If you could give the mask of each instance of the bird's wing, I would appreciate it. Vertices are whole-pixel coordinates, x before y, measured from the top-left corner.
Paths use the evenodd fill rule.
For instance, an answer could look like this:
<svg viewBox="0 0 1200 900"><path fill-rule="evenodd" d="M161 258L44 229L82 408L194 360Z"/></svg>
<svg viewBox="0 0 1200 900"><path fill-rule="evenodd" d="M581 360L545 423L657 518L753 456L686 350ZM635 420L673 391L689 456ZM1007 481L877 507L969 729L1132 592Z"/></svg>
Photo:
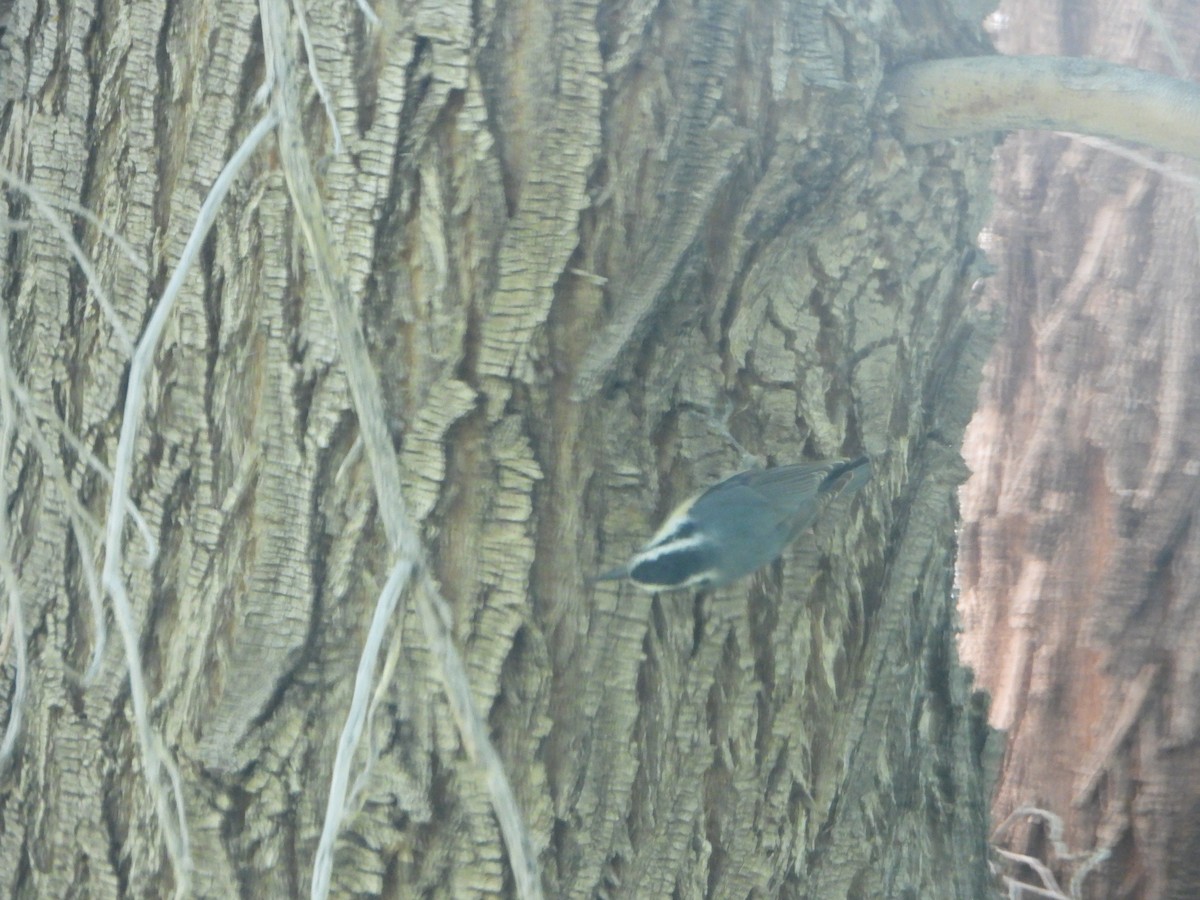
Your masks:
<svg viewBox="0 0 1200 900"><path fill-rule="evenodd" d="M736 491L750 490L762 502L763 515L781 522L794 515L806 503L811 503L814 511L830 502L849 486L852 493L862 486L870 476L869 458L861 457L857 459L838 459L781 466L767 469L742 472L709 489L697 502L721 502L722 497L731 499Z"/></svg>
<svg viewBox="0 0 1200 900"><path fill-rule="evenodd" d="M819 462L788 465L762 470L751 470L742 474L746 479L746 485L765 495L772 495L780 492L794 494L815 493L823 481L833 471L834 467L846 460L832 460Z"/></svg>

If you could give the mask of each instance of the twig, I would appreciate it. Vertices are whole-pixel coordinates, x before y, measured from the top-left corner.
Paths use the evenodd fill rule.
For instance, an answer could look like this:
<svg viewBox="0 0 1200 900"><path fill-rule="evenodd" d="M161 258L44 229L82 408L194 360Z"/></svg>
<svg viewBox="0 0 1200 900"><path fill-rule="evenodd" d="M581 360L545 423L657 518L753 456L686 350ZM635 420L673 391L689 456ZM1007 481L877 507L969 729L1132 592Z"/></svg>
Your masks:
<svg viewBox="0 0 1200 900"><path fill-rule="evenodd" d="M1147 662L1129 684L1124 698L1110 726L1104 730L1105 738L1092 752L1082 770L1087 773L1082 786L1077 792L1072 805L1078 808L1090 800L1116 751L1127 738L1140 717L1160 668L1157 664Z"/></svg>
<svg viewBox="0 0 1200 900"><path fill-rule="evenodd" d="M1025 865L1032 869L1042 880L1044 886L1050 896L1062 898L1062 900L1070 899L1064 894L1055 877L1047 865L1043 862L1031 856L1010 851L1000 848L996 848L996 852L1005 859Z"/></svg>
<svg viewBox="0 0 1200 900"><path fill-rule="evenodd" d="M1046 823L1051 846L1056 858L1065 862L1082 861L1070 881L1068 892L1064 894L1053 874L1045 863L1032 857L994 846L994 850L1002 857L1028 866L1036 872L1042 880L1046 888L1038 888L1005 875L1005 882L1010 886L1010 896L1021 896L1012 892L1016 886L1024 892L1060 900L1079 900L1083 895L1083 882L1092 871L1111 856L1112 845L1107 844L1089 852L1072 852L1064 841L1064 824L1062 818L1046 809L1032 806L1024 806L1015 810L993 830L991 838L994 845L1001 835L1018 819L1027 817L1040 818Z"/></svg>
<svg viewBox="0 0 1200 900"><path fill-rule="evenodd" d="M344 149L341 131L337 121L333 104L319 73L315 51L307 21L307 9L304 0L293 0L298 27L305 49L309 75L318 96L322 103L334 137L334 154L340 155Z"/></svg>
<svg viewBox="0 0 1200 900"><path fill-rule="evenodd" d="M123 641L136 731L145 769L145 775L176 878L176 896L185 896L190 887L191 863L188 831L180 781L172 759L153 729L149 718L147 690L139 650L140 636L122 575L123 537L137 434L145 400L145 393L158 343L182 286L217 215L218 210L239 172L275 124L273 112L263 117L224 166L202 204L179 261L133 353L119 440L117 445L105 538L105 562L101 581L112 600L114 616Z"/></svg>
<svg viewBox="0 0 1200 900"><path fill-rule="evenodd" d="M1200 176L1191 174L1174 165L1158 161L1147 154L1107 139L1069 132L1057 132L1055 133L1095 149L1110 153L1134 163L1139 166L1194 190L1200 188Z"/></svg>
<svg viewBox="0 0 1200 900"><path fill-rule="evenodd" d="M1017 900L1028 895L1047 898L1051 900L1074 900L1066 895L1056 891L1052 891L1022 882L1010 876L1004 876L1003 880L1008 887L1010 900Z"/></svg>
<svg viewBox="0 0 1200 900"><path fill-rule="evenodd" d="M88 286L108 320L119 343L126 354L132 352L133 346L132 338L113 307L101 280L90 259L80 246L71 230L55 210L48 199L36 188L4 170L0 170L0 179L26 194L42 216L59 236L84 274ZM93 215L93 220L100 223Z"/></svg>
<svg viewBox="0 0 1200 900"><path fill-rule="evenodd" d="M410 577L413 565L406 561L397 561L377 602L370 627L358 665L350 708L338 742L324 822L314 862L312 898L324 898L328 893L332 872L334 848L339 829L347 810L347 789L353 757L360 741L366 720L376 665L384 636L394 613L402 590Z"/></svg>
<svg viewBox="0 0 1200 900"><path fill-rule="evenodd" d="M380 517L396 562L422 574L421 590L413 591L423 628L467 752L483 772L507 851L518 895L526 900L543 896L534 852L506 773L472 697L464 665L453 644L446 605L428 574L417 532L408 515L401 492L400 470L388 431L379 382L371 363L357 317L356 305L345 274L345 262L335 245L302 132L293 51L288 41L285 5L281 0L259 0L268 76L273 86L273 103L279 114L280 159L298 222L303 230L318 283L330 306L365 451L371 468ZM328 883L315 865L312 897L321 900Z"/></svg>
<svg viewBox="0 0 1200 900"><path fill-rule="evenodd" d="M28 651L22 601L19 583L12 559L12 538L7 508L0 510L0 579L3 583L7 601L7 613L5 629L5 642L10 639L15 650L14 688L10 705L8 721L0 745L0 774L5 773L12 760L21 731L28 688ZM9 356L7 319L0 317L0 497L8 497L11 491L7 483L8 464L13 460L18 413L11 389L13 378Z"/></svg>
<svg viewBox="0 0 1200 900"><path fill-rule="evenodd" d="M86 207L72 201L56 198L52 200L41 194L38 189L8 170L0 168L0 179L28 196L41 208L43 205L48 208L56 207L81 217L94 226L114 244L139 272L145 273L149 271L149 267L145 260L119 233Z"/></svg>
<svg viewBox="0 0 1200 900"><path fill-rule="evenodd" d="M112 473L108 468L69 427L53 409L39 402L29 394L19 381L14 380L11 386L14 396L28 416L48 421L56 427L58 435L71 446L88 467L97 473L111 489ZM127 511L146 546L145 566L151 565L157 555L157 542L154 535L139 509L130 501ZM87 517L90 522L90 513Z"/></svg>
<svg viewBox="0 0 1200 900"><path fill-rule="evenodd" d="M57 486L65 504L72 534L79 556L93 620L93 632L91 660L81 679L85 685L99 672L107 642L107 630L100 579L92 553L93 542L101 526L78 499L60 458L42 432L40 422L30 405L22 403L20 395L13 391L17 402L21 404L23 417L28 427L25 433L38 453L44 467L49 470L50 481Z"/></svg>
<svg viewBox="0 0 1200 900"><path fill-rule="evenodd" d="M381 24L378 16L368 4L365 0L356 0L356 3L364 17L372 27L377 27Z"/></svg>
<svg viewBox="0 0 1200 900"><path fill-rule="evenodd" d="M353 815L363 804L373 767L380 754L380 750L377 744L374 724L377 711L385 699L388 687L391 683L403 648L403 629L404 619L402 615L396 623L396 630L390 643L389 651L376 683L367 712L365 728L369 747L362 768L356 777L346 802L345 817Z"/></svg>

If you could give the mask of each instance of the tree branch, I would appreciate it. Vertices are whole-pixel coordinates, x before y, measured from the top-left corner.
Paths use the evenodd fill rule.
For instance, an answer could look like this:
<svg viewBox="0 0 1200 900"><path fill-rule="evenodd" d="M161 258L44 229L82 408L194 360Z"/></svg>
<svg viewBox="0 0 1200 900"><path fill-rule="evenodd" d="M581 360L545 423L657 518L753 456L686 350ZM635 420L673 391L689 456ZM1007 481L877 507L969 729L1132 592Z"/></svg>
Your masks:
<svg viewBox="0 0 1200 900"><path fill-rule="evenodd" d="M899 120L906 140L916 144L988 132L1025 128L1063 130L1130 141L1200 160L1200 85L1143 70L1088 59L1041 56L989 56L928 61L904 67L894 72L884 86L893 92L899 104Z"/></svg>

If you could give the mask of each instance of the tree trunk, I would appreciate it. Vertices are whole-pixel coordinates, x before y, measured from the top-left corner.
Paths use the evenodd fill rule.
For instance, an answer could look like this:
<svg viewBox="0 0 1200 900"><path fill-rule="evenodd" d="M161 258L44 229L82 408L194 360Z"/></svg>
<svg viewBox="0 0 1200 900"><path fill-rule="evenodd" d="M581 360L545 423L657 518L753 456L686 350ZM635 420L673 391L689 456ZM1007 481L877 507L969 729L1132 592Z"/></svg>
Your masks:
<svg viewBox="0 0 1200 900"><path fill-rule="evenodd" d="M352 4L309 4L314 66L346 145L340 152L318 92L304 79L304 128L345 279L319 277L309 208L296 203L295 143L267 141L236 180L155 348L129 494L155 543L126 526L119 582L93 610L107 516L119 436L129 414L130 350L168 287L206 192L264 108L255 98L269 74L274 105L292 83L263 45L271 33L251 3L16 2L3 41L3 164L10 177L3 275L6 609L21 611L0 681L0 723L23 718L0 794L0 891L16 897L220 896L293 897L308 894L356 666L399 542L381 515L380 458L361 449L371 418L332 295L352 292L403 475L405 496L479 708L513 787L547 896L982 897L987 889L984 718L955 655L952 589L960 444L993 326L972 308L972 248L982 220L990 146L980 141L907 150L892 136L877 87L893 62L982 51L975 3L917 0L900 5L706 0L694 4L382 3L376 28ZM334 896L510 896L518 887L493 811L496 790L442 685L447 664L411 591L394 618L375 711L353 770L362 774L333 855ZM765 572L715 592L648 595L586 576L624 560L675 502L743 463L729 436L771 463L871 452L873 482ZM46 209L78 240L114 310L106 313ZM120 633L123 590L133 613L126 639L99 643L104 622ZM146 710L129 672L131 654L145 671ZM76 204L130 242L131 259ZM184 816L174 825L172 764Z"/></svg>
<svg viewBox="0 0 1200 900"><path fill-rule="evenodd" d="M1200 444L1200 393L1196 389L1200 321L1195 182L1176 158L1138 153L1132 160L1064 136L1019 135L1006 143L999 155L993 253L999 272L984 297L1009 311L1008 327L989 365L964 454L975 473L964 490L962 561L963 651L993 698L992 721L1011 735L993 807L997 825L1022 807L1035 807L1064 821L1066 848L1053 848L1047 814L1024 815L997 836L1001 846L1050 862L1063 886L1091 862L1082 897L1200 897L1196 850L1200 784L1197 689L1200 684L1200 551L1195 516L1200 500L1196 458ZM1000 8L1010 25L997 36L1003 52L1089 55L1191 79L1170 63L1173 49L1190 62L1200 48L1200 21L1194 3L1065 3L1060 8L1019 0L1004 0ZM1083 856L1065 860L1063 849Z"/></svg>

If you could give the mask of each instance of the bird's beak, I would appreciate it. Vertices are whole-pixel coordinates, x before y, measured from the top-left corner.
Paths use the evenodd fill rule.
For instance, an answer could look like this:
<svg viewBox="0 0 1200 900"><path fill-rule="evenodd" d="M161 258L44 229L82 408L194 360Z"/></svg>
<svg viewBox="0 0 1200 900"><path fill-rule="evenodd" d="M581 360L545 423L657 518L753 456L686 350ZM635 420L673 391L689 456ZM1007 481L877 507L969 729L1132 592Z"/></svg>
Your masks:
<svg viewBox="0 0 1200 900"><path fill-rule="evenodd" d="M621 566L596 575L591 576L587 579L588 583L592 583L600 581L619 580L628 576L628 566Z"/></svg>

